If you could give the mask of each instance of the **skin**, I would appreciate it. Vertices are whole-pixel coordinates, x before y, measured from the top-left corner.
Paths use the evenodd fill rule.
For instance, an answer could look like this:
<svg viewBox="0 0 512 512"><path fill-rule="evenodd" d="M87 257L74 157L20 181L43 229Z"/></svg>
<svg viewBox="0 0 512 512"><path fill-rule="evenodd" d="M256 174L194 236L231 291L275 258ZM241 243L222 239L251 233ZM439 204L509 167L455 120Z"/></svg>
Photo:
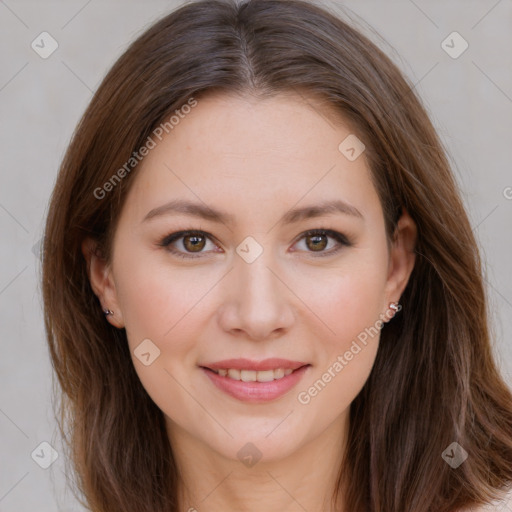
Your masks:
<svg viewBox="0 0 512 512"><path fill-rule="evenodd" d="M167 429L182 479L180 490L180 510L313 511L331 510L329 502L345 446L349 406L366 382L378 351L378 334L307 404L298 402L298 393L309 389L349 348L358 335L389 311L389 303L400 299L414 265L415 224L404 209L393 242L386 239L383 213L364 154L351 162L337 148L352 131L341 119L333 123L332 114L311 98L283 94L267 99L216 94L204 98L143 160L122 211L114 239L112 260L108 263L93 253L95 242L87 238L83 244L91 284L103 307L115 311L106 320L126 331L134 365L143 386L165 415ZM238 356L258 360L276 356L311 364L298 386L283 396L268 403L244 403L215 388L198 365ZM235 215L233 226L174 213L141 222L149 211L176 198L199 202ZM287 225L278 224L280 217L291 209L330 199L341 199L360 210L363 218L337 212ZM158 244L165 235L187 229L201 230L212 235L197 251L182 238L172 243L176 251L197 257L184 260ZM345 247L329 236L320 237L321 248L315 250L315 238L301 236L308 229L328 228L346 235L353 245ZM144 339L149 339L160 349L160 356L147 367L132 353ZM253 263L247 263L235 250L247 236L253 237L264 251ZM256 464L247 468L236 454L249 441L263 454ZM339 251L323 257L317 255L338 247Z"/></svg>

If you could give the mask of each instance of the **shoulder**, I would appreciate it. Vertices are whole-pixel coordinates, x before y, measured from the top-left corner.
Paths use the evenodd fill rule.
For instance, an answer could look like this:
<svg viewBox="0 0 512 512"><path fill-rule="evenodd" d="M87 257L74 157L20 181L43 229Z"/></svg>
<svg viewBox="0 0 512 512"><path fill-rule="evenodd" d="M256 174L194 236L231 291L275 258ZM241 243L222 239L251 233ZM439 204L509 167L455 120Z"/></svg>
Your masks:
<svg viewBox="0 0 512 512"><path fill-rule="evenodd" d="M512 512L512 487L507 491L503 491L501 498L493 501L494 502L484 505L474 506L470 507L460 510L460 512Z"/></svg>

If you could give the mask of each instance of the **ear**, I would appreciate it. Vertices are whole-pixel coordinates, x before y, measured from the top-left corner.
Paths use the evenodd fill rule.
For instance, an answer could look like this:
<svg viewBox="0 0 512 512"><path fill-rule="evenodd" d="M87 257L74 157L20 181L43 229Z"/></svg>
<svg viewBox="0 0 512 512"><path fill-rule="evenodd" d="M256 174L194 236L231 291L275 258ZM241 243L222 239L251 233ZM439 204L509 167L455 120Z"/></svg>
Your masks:
<svg viewBox="0 0 512 512"><path fill-rule="evenodd" d="M114 281L111 268L107 261L103 258L98 248L98 243L93 239L88 237L83 240L81 247L83 255L86 261L87 271L92 290L98 298L101 304L102 310L109 309L114 313L105 317L113 326L123 329L124 325L121 309L119 305ZM102 311L98 314L104 314Z"/></svg>
<svg viewBox="0 0 512 512"><path fill-rule="evenodd" d="M398 302L407 284L415 263L416 258L415 249L417 237L417 226L404 207L401 216L398 221L391 246L387 280L386 285L386 297L387 299L386 310L390 302Z"/></svg>

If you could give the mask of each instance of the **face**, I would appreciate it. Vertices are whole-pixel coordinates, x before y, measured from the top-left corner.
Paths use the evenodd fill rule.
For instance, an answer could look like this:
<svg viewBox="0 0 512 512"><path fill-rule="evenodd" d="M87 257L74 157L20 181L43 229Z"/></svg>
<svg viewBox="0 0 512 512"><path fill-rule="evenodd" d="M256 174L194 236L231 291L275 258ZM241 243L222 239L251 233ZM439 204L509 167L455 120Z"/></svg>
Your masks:
<svg viewBox="0 0 512 512"><path fill-rule="evenodd" d="M125 328L134 365L143 386L165 416L171 441L186 437L200 447L234 460L245 443L254 443L266 461L286 457L330 430L340 432L346 424L349 406L368 379L377 351L382 320L389 320L389 302L398 301L412 269L412 258L404 236L388 247L381 204L371 180L364 152L356 159L348 159L338 147L353 132L340 120L336 123L311 99L280 95L266 100L218 95L203 98L140 163L118 223L110 265L92 270L91 279L103 305L115 311L109 322ZM404 233L413 229L404 216L400 224Z"/></svg>

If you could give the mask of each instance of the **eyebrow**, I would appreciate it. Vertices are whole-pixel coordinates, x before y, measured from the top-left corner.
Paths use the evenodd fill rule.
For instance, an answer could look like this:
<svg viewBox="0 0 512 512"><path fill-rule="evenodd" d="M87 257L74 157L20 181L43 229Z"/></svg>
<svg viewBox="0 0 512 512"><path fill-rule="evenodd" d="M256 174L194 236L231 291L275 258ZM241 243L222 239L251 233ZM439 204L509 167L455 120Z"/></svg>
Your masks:
<svg viewBox="0 0 512 512"><path fill-rule="evenodd" d="M173 213L178 214L183 214L197 217L223 224L232 225L235 220L235 216L226 212L220 211L201 203L197 203L186 200L179 200L177 199L153 209L147 213L142 222L145 222L156 217ZM315 205L311 205L299 208L292 209L285 213L279 221L282 224L292 224L308 218L313 218L335 213L340 213L362 219L364 218L361 212L355 207L341 200L332 200Z"/></svg>

